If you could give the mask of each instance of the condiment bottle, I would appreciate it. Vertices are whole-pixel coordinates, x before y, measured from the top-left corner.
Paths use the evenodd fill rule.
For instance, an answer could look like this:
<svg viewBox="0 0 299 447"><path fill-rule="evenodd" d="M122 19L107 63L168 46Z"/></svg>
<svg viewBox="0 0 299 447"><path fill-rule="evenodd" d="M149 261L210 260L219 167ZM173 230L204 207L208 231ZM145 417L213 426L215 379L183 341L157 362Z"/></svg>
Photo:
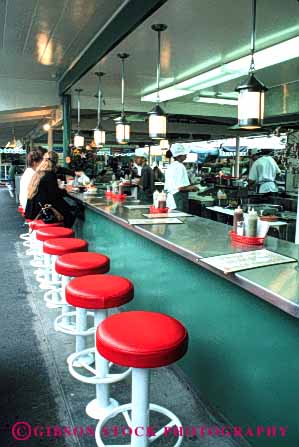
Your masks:
<svg viewBox="0 0 299 447"><path fill-rule="evenodd" d="M243 214L243 210L239 205L238 208L234 210L233 225L233 230L236 234L237 232L237 223L244 220Z"/></svg>
<svg viewBox="0 0 299 447"><path fill-rule="evenodd" d="M253 207L249 212L248 217L247 226L247 230L246 232L248 237L256 237L257 235L257 230L258 216L256 211L255 211Z"/></svg>
<svg viewBox="0 0 299 447"><path fill-rule="evenodd" d="M158 208L159 198L160 194L158 190L155 190L154 194L153 192L153 198L154 208Z"/></svg>
<svg viewBox="0 0 299 447"><path fill-rule="evenodd" d="M236 230L236 234L239 236L244 236L244 221L238 221L237 224Z"/></svg>
<svg viewBox="0 0 299 447"><path fill-rule="evenodd" d="M164 209L165 207L166 209L166 194L163 192L162 191L159 195L158 202L158 208Z"/></svg>

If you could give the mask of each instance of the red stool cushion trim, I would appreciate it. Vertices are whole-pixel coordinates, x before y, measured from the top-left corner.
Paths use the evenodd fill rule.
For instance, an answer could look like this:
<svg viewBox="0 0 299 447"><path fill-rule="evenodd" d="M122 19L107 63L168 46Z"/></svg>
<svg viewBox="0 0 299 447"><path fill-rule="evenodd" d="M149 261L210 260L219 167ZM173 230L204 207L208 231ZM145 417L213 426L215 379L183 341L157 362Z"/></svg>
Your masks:
<svg viewBox="0 0 299 447"><path fill-rule="evenodd" d="M178 360L186 353L188 345L188 333L184 326L177 320L167 315L155 312L137 311L119 313L109 317L98 326L96 334L96 346L99 353L108 360L119 365L128 366L139 368L150 368L159 367L171 364Z"/></svg>
<svg viewBox="0 0 299 447"><path fill-rule="evenodd" d="M88 244L85 240L73 238L67 238L64 237L60 238L47 239L44 243L43 246L43 252L47 254L60 256L68 253L79 252L88 250Z"/></svg>
<svg viewBox="0 0 299 447"><path fill-rule="evenodd" d="M88 252L82 252L78 254L74 253L66 254L59 257L56 261L55 266L56 272L64 276L77 277L88 275L103 274L108 272L110 268L110 261L108 257L104 255L96 253Z"/></svg>
<svg viewBox="0 0 299 447"><path fill-rule="evenodd" d="M120 306L132 300L134 295L134 288L132 283L127 279L122 277L111 275L89 275L71 280L66 287L66 301L73 306L88 309L106 309Z"/></svg>
<svg viewBox="0 0 299 447"><path fill-rule="evenodd" d="M23 210L22 206L19 205L18 208L18 212L22 214L24 213L24 208Z"/></svg>
<svg viewBox="0 0 299 447"><path fill-rule="evenodd" d="M34 230L42 229L46 228L57 227L61 227L63 226L63 222L50 223L50 224L45 223L41 220L32 220L30 226L31 229Z"/></svg>
<svg viewBox="0 0 299 447"><path fill-rule="evenodd" d="M68 228L60 227L49 227L51 228L46 228L40 229L36 231L36 236L37 240L42 241L46 241L50 239L57 238L70 238L74 236L74 231Z"/></svg>

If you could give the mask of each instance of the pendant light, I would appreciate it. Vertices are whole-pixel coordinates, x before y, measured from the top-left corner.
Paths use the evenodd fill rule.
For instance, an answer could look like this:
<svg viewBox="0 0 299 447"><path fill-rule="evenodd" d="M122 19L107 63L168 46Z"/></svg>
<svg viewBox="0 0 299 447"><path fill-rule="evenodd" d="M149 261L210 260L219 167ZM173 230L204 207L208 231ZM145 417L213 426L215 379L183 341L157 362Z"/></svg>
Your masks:
<svg viewBox="0 0 299 447"><path fill-rule="evenodd" d="M254 76L255 70L254 58L256 34L256 0L252 0L252 24L251 47L251 63L247 80L237 87L236 90L239 94L238 101L238 124L240 128L249 129L247 130L259 128L263 125L264 111L264 100L265 92L269 89Z"/></svg>
<svg viewBox="0 0 299 447"><path fill-rule="evenodd" d="M121 59L122 67L122 76L121 97L122 109L121 116L115 120L116 124L116 139L119 144L125 144L129 142L130 136L130 126L126 119L125 114L124 88L125 86L125 61L129 56L129 54L125 53L121 53L117 55Z"/></svg>
<svg viewBox="0 0 299 447"><path fill-rule="evenodd" d="M102 72L96 72L95 74L98 78L98 92L97 97L98 101L97 114L97 125L95 129L94 130L94 139L96 147L102 147L105 143L105 132L102 127L101 122L101 110L102 100L101 81L101 77L105 74Z"/></svg>
<svg viewBox="0 0 299 447"><path fill-rule="evenodd" d="M159 106L160 100L159 92L160 88L160 72L161 56L160 58L161 50L161 33L167 29L167 25L163 24L154 24L151 28L158 33L158 47L157 70L157 94L156 105L149 114L149 134L150 138L155 139L165 139L167 130L167 119L163 109Z"/></svg>
<svg viewBox="0 0 299 447"><path fill-rule="evenodd" d="M170 147L169 140L165 139L161 139L163 140L160 140L159 145L162 151L163 150L168 150Z"/></svg>
<svg viewBox="0 0 299 447"><path fill-rule="evenodd" d="M82 91L82 89L76 89L77 97L77 108L78 112L77 125L77 132L74 138L74 146L77 148L83 147L84 145L84 137L80 135L80 94Z"/></svg>

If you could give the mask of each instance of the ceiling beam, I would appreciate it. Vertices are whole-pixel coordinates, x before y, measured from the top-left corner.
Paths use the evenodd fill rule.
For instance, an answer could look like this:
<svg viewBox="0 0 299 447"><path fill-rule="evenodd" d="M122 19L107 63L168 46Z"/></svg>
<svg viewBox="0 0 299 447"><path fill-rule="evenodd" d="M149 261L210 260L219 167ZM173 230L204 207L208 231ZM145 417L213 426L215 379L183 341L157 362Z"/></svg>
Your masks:
<svg viewBox="0 0 299 447"><path fill-rule="evenodd" d="M123 40L128 35L140 25L145 20L164 4L168 1L166 0L127 0L111 19L99 32L95 38L79 58L63 75L59 82L59 94L63 95L105 56Z"/></svg>

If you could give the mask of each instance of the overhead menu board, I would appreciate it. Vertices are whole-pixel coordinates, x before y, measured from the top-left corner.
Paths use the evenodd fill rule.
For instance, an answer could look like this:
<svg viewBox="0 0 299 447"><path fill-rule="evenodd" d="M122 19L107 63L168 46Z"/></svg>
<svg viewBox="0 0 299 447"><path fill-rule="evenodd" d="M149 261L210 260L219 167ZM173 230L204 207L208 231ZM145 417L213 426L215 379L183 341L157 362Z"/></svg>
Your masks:
<svg viewBox="0 0 299 447"><path fill-rule="evenodd" d="M233 254L218 256L201 259L201 262L208 264L226 274L234 272L265 266L286 263L295 262L298 260L264 249L252 251L237 253Z"/></svg>

